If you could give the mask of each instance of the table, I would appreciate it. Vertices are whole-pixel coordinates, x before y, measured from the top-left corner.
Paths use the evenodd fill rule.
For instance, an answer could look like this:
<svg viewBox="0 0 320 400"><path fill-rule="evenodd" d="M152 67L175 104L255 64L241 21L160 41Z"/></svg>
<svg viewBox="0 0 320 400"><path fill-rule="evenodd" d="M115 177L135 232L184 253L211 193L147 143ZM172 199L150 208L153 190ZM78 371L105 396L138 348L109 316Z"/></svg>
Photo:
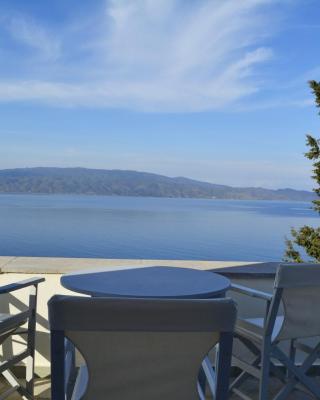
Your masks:
<svg viewBox="0 0 320 400"><path fill-rule="evenodd" d="M77 273L67 274L61 277L61 284L69 290L97 297L131 297L154 298L213 298L224 297L226 292L230 286L230 281L226 278L222 276L211 272L185 268L161 266L153 266L151 267L134 267L118 268L113 270L107 269L96 271L88 271Z"/></svg>

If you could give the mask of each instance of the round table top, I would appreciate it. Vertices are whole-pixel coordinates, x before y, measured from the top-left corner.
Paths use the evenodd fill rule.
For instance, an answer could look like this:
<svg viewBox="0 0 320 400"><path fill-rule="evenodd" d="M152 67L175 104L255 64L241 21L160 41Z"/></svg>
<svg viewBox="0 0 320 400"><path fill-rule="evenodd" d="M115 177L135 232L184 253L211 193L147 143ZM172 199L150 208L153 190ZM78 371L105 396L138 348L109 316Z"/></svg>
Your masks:
<svg viewBox="0 0 320 400"><path fill-rule="evenodd" d="M230 281L226 278L222 276L211 272L185 268L158 266L151 267L131 267L83 272L64 275L61 279L61 284L66 288L73 291L93 296L118 297L168 298L210 298L222 296L230 286Z"/></svg>

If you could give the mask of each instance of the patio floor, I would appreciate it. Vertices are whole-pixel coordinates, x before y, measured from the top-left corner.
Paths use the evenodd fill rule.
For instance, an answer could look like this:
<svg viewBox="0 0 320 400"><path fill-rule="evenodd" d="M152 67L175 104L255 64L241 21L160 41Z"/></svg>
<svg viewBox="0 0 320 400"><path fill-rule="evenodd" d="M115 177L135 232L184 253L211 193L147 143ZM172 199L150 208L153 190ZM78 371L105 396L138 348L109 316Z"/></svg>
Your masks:
<svg viewBox="0 0 320 400"><path fill-rule="evenodd" d="M36 399L41 400L46 400L50 399L50 381L47 379L43 379L41 380L37 380L35 385ZM257 386L257 381L253 379L247 382L243 387L243 391L254 399L258 399ZM294 391L287 400L314 400L315 398L303 392L299 391ZM271 385L270 400L277 392L281 387L281 383L275 379L271 379ZM18 395L13 395L9 397L8 396L8 400L21 400L21 397ZM230 397L230 400L239 400L239 396L234 395ZM0 394L4 387L2 382L0 385Z"/></svg>
<svg viewBox="0 0 320 400"><path fill-rule="evenodd" d="M37 379L35 383L35 396L37 400L46 400L50 399L50 379ZM11 396L6 399L10 400L21 400L21 396L18 394L12 394ZM0 380L0 395L5 388L4 381Z"/></svg>
<svg viewBox="0 0 320 400"><path fill-rule="evenodd" d="M241 390L247 395L254 399L258 399L258 381L255 379L249 379L245 384L241 386ZM313 400L316 398L302 391L294 390L287 400ZM270 400L274 397L281 388L283 384L278 380L272 377L270 388L270 397L269 395ZM229 400L240 400L240 397L236 395L232 395Z"/></svg>

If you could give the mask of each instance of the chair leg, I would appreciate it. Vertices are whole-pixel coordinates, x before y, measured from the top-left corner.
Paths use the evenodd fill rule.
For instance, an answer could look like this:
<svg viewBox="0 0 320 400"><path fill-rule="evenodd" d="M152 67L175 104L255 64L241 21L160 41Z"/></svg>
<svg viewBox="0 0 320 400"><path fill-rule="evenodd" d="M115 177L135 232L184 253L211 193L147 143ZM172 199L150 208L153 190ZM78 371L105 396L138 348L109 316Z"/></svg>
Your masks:
<svg viewBox="0 0 320 400"><path fill-rule="evenodd" d="M290 393L299 382L305 386L316 398L320 398L320 386L311 378L307 375L307 372L318 357L320 344L314 349L314 352L310 354L304 362L301 367L296 367L295 365L281 350L276 347L274 349L275 356L289 369L292 376L286 386L279 392L275 398L277 400L285 400Z"/></svg>
<svg viewBox="0 0 320 400"><path fill-rule="evenodd" d="M243 370L234 380L230 386L229 389L230 393L235 389L242 385L251 375L247 372ZM258 367L259 364L261 360L261 356L260 355L254 359L251 365L254 367Z"/></svg>
<svg viewBox="0 0 320 400"><path fill-rule="evenodd" d="M213 397L215 393L216 383L216 375L211 364L211 362L208 356L207 356L202 363L202 369L205 375L207 385L211 393Z"/></svg>
<svg viewBox="0 0 320 400"><path fill-rule="evenodd" d="M269 340L265 340L262 346L261 357L261 375L260 379L259 396L259 400L267 400L268 398L269 379L270 369L270 357L271 345Z"/></svg>
<svg viewBox="0 0 320 400"><path fill-rule="evenodd" d="M62 331L58 331L52 330L51 333L51 400L61 400L65 398L65 384L64 380L65 374L65 366L64 362L65 354L65 347L64 334Z"/></svg>
<svg viewBox="0 0 320 400"><path fill-rule="evenodd" d="M34 355L32 356L30 355L26 360L26 388L29 394L30 392L31 396L34 396Z"/></svg>
<svg viewBox="0 0 320 400"><path fill-rule="evenodd" d="M260 363L261 359L260 349L252 342L248 339L240 336L241 335L234 334L234 338L238 339L255 357L251 364L252 364L253 367L257 367ZM243 384L251 375L247 372L244 369L234 380L230 386L229 388L230 396L232 392L233 391Z"/></svg>
<svg viewBox="0 0 320 400"><path fill-rule="evenodd" d="M204 394L202 389L198 381L197 386L199 398L199 400L206 400L205 398L205 394Z"/></svg>
<svg viewBox="0 0 320 400"><path fill-rule="evenodd" d="M33 398L26 390L26 389L21 386L18 380L12 372L9 369L2 372L2 374L3 376L12 387L15 387L15 389L21 396L23 400L33 400Z"/></svg>
<svg viewBox="0 0 320 400"><path fill-rule="evenodd" d="M227 400L229 393L229 386L230 370L232 354L233 334L231 333L223 333L220 338L219 347L216 364L217 371L216 372L216 389L215 400Z"/></svg>
<svg viewBox="0 0 320 400"><path fill-rule="evenodd" d="M37 285L31 287L30 291L29 300L29 306L31 313L28 324L28 333L27 344L29 352L29 356L26 361L26 388L28 393L33 397L34 395L34 369L35 347L35 342L36 320L36 316L37 294Z"/></svg>
<svg viewBox="0 0 320 400"><path fill-rule="evenodd" d="M292 363L295 363L296 352L296 348L294 344L294 340L290 340L290 344L289 357ZM294 376L292 372L291 373L289 369L287 369L287 376L288 378L292 378Z"/></svg>

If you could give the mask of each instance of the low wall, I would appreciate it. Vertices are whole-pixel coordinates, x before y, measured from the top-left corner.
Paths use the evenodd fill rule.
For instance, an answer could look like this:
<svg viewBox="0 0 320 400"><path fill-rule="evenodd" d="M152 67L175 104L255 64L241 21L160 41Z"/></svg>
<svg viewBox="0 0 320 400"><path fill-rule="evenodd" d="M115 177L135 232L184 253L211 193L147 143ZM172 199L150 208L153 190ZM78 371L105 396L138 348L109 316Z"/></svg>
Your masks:
<svg viewBox="0 0 320 400"><path fill-rule="evenodd" d="M0 257L0 286L6 284L33 277L40 276L45 278L45 282L39 285L37 319L36 370L37 374L43 377L49 374L50 357L49 350L49 337L47 315L47 301L55 294L75 294L61 287L60 278L64 273L77 271L130 265L142 267L153 265L161 265L199 269L218 272L228 277L235 283L270 292L272 291L274 275L277 263L263 263L211 261L155 260L130 260L88 259L46 258L16 257ZM240 315L246 317L254 317L263 315L265 310L265 304L261 301L230 293L228 294L237 301ZM0 312L15 312L22 309L27 303L28 290L24 289L11 295L0 296ZM21 345L21 338L11 343L7 344L3 350L6 354L11 353L13 348L17 350Z"/></svg>

